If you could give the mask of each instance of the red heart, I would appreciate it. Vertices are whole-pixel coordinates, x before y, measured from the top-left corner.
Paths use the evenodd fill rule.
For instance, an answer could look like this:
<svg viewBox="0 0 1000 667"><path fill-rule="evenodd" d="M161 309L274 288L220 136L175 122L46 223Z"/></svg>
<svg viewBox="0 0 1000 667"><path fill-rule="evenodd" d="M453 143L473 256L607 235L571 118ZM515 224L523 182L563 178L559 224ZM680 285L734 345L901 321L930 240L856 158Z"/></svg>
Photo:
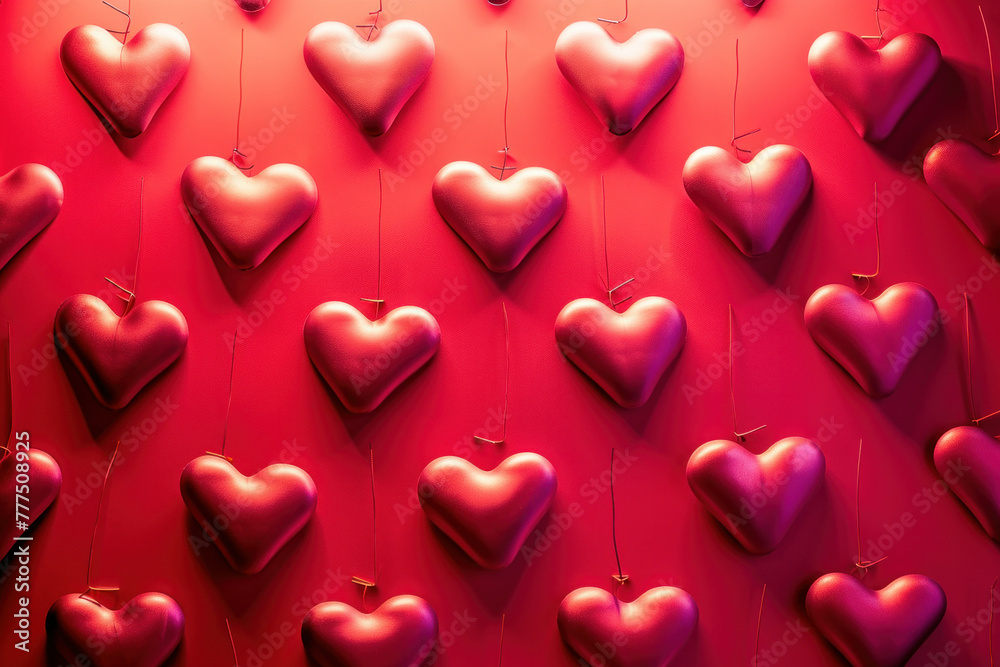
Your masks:
<svg viewBox="0 0 1000 667"><path fill-rule="evenodd" d="M313 607L304 618L302 626L302 639L307 655L321 667L403 667L421 665L433 650L437 639L438 623L436 613L424 599L410 595L392 597L369 614L364 614L343 603L337 602L326 602Z"/></svg>
<svg viewBox="0 0 1000 667"><path fill-rule="evenodd" d="M661 297L644 297L623 312L617 312L601 302L587 298L577 299L566 305L556 318L555 336L561 350L568 359L602 388L622 407L635 408L645 404L662 375L678 356L686 338L686 321L681 311L673 302Z"/></svg>
<svg viewBox="0 0 1000 667"><path fill-rule="evenodd" d="M437 174L432 184L432 197L441 216L470 247L491 271L501 273L513 270L539 241L555 226L567 208L567 187L553 171L538 167L529 167L518 171L504 180L499 180L479 165L464 161L447 163Z"/></svg>
<svg viewBox="0 0 1000 667"><path fill-rule="evenodd" d="M136 304L121 318L101 299L93 295L77 294L66 299L57 310L54 327L57 340L101 404L110 409L120 409L129 403L139 391L180 357L185 348L189 332L184 316L171 304L161 301L148 301Z"/></svg>
<svg viewBox="0 0 1000 667"><path fill-rule="evenodd" d="M236 0L239 8L248 13L252 13L260 11L269 5L270 0Z"/></svg>
<svg viewBox="0 0 1000 667"><path fill-rule="evenodd" d="M439 348L441 333L438 323L430 313L420 307L404 306L390 311L373 323L355 308L343 302L327 302L316 307L307 318L304 329L306 350L314 365L347 409L355 413L371 412L383 402L391 392L431 359Z"/></svg>
<svg viewBox="0 0 1000 667"><path fill-rule="evenodd" d="M860 37L846 32L836 31L823 34L813 43L808 56L809 70L817 86L864 140L876 143L886 139L904 115L932 81L942 61L940 48L932 38L922 33L904 33L875 51Z"/></svg>
<svg viewBox="0 0 1000 667"><path fill-rule="evenodd" d="M931 190L973 233L985 247L994 252L1000 252L1000 158L985 152L967 141L949 139L937 143L928 153L925 159L923 169L926 181Z"/></svg>
<svg viewBox="0 0 1000 667"><path fill-rule="evenodd" d="M1000 486L996 483L1000 476L1000 443L983 429L970 426L960 426L947 431L937 442L934 452L934 463L940 475L949 485L951 489L970 510L993 540L1000 542Z"/></svg>
<svg viewBox="0 0 1000 667"><path fill-rule="evenodd" d="M64 595L54 602L46 617L46 631L49 639L58 654L70 664L85 664L103 667L158 667L168 660L183 638L185 620L182 610L172 598L160 593L144 593L133 598L120 609L112 610L79 594ZM84 663L77 662L83 657Z"/></svg>
<svg viewBox="0 0 1000 667"><path fill-rule="evenodd" d="M693 492L714 517L751 553L762 554L771 552L780 544L803 507L818 488L825 476L825 458L819 446L807 438L791 437L776 442L761 455L754 455L736 443L724 440L713 441L698 447L688 461L686 475Z"/></svg>
<svg viewBox="0 0 1000 667"><path fill-rule="evenodd" d="M394 20L372 34L369 41L363 40L356 29L340 22L324 22L314 27L307 36L304 47L304 58L310 72L324 90L359 127L363 132L371 136L380 136L388 130L403 107L427 76L434 59L435 47L432 36L424 26L412 20Z"/></svg>
<svg viewBox="0 0 1000 667"><path fill-rule="evenodd" d="M62 475L59 465L49 454L37 449L22 450L18 448L18 440L11 445L15 450L0 460L0 512L3 518L3 528L0 532L0 557L10 549L14 539L24 534L25 530L18 529L15 524L15 513L18 491L29 498L27 523L30 527L57 498L61 487ZM27 464L27 472L17 470L18 464ZM26 485L23 476L18 483L18 475L28 475ZM28 491L22 490L25 485Z"/></svg>
<svg viewBox="0 0 1000 667"><path fill-rule="evenodd" d="M134 138L146 129L158 109L186 73L191 57L190 46L183 32L170 24L154 23L136 32L124 47L117 38L105 29L94 25L79 26L69 31L62 41L60 55L65 72L70 80L90 103L122 137Z"/></svg>
<svg viewBox="0 0 1000 667"><path fill-rule="evenodd" d="M684 63L684 52L680 41L673 34L661 29L642 29L624 42L619 42L597 23L584 21L570 24L560 33L555 46L556 62L564 77L578 92L600 121L615 135L624 135L634 129L643 119L671 90L680 78Z"/></svg>
<svg viewBox="0 0 1000 667"><path fill-rule="evenodd" d="M563 599L558 610L558 627L564 642L589 665L606 665L610 667L666 667L683 647L697 627L699 612L694 600L688 593L679 588L663 586L651 589L631 603L623 602L603 589L587 587L574 590Z"/></svg>
<svg viewBox="0 0 1000 667"><path fill-rule="evenodd" d="M218 157L206 156L194 160L186 167L181 180L181 195L192 217L226 263L236 269L247 270L259 265L313 214L318 202L318 190L315 182L307 171L295 165L282 163L269 166L254 176L247 176L232 162Z"/></svg>
<svg viewBox="0 0 1000 667"><path fill-rule="evenodd" d="M547 512L555 496L557 483L555 470L547 459L535 453L518 453L507 458L491 471L483 471L465 459L453 456L440 457L428 464L421 473L417 487L420 503L429 520L450 538L480 566L487 569L504 569L513 562L525 540Z"/></svg>
<svg viewBox="0 0 1000 667"><path fill-rule="evenodd" d="M712 146L698 149L686 161L683 171L683 183L689 197L730 239L748 257L764 254L771 250L788 224L807 198L813 182L810 164L802 152L792 146L777 144L763 149L747 164L721 148Z"/></svg>
<svg viewBox="0 0 1000 667"><path fill-rule="evenodd" d="M189 462L182 472L180 483L181 494L186 506L208 535L218 535L214 542L234 570L243 574L255 574L261 571L284 545L303 529L314 513L317 502L317 489L311 477L300 468L286 464L273 464L248 477L241 474L229 461L214 455L204 455Z"/></svg>
<svg viewBox="0 0 1000 667"><path fill-rule="evenodd" d="M54 220L60 211L64 200L63 186L57 175L49 168L39 164L25 164L14 168L0 179L0 270L4 267L24 246Z"/></svg>
<svg viewBox="0 0 1000 667"><path fill-rule="evenodd" d="M828 285L820 288L809 298L804 310L806 328L816 343L851 375L871 397L880 397L893 393L910 362L941 326L937 319L937 304L932 294L920 284L905 282L891 286L873 300L869 300L844 285Z"/></svg>
<svg viewBox="0 0 1000 667"><path fill-rule="evenodd" d="M922 575L907 575L897 579L881 590L873 591L852 576L842 573L823 575L811 585L806 596L806 612L818 631L855 667L903 667L942 620L946 607L946 598L943 590L934 580Z"/></svg>

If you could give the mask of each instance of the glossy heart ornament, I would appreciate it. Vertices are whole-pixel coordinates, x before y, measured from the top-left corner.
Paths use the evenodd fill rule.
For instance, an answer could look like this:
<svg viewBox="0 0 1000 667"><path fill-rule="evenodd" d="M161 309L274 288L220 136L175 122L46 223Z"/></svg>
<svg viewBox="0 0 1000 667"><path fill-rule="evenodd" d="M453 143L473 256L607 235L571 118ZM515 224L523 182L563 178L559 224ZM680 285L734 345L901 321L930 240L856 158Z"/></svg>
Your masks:
<svg viewBox="0 0 1000 667"><path fill-rule="evenodd" d="M623 602L603 589L587 587L574 590L562 600L558 612L558 627L563 640L587 665L606 665L610 667L666 667L680 651L694 633L698 620L698 609L692 597L682 589L667 586L650 589L632 603ZM608 656L607 645L615 649L613 655Z"/></svg>
<svg viewBox="0 0 1000 667"><path fill-rule="evenodd" d="M555 46L555 58L561 73L577 91L600 121L612 134L623 135L633 130L658 103L671 91L681 76L684 63L684 52L680 41L668 31L653 28L640 30L624 42L618 42L601 26L592 22L584 21L571 23L560 33Z"/></svg>
<svg viewBox="0 0 1000 667"><path fill-rule="evenodd" d="M351 305L341 302L327 302L316 307L307 318L304 329L305 346L311 360L324 379L348 410L355 413L370 412L380 405L388 395L432 358L439 347L441 334L438 323L430 313L420 307L404 306L390 311L373 323Z"/></svg>
<svg viewBox="0 0 1000 667"><path fill-rule="evenodd" d="M940 437L934 449L934 462L939 474L972 513L994 541L1000 542L1000 486L997 482L1000 478L1000 442L981 428L970 426L962 426L951 429Z"/></svg>
<svg viewBox="0 0 1000 667"><path fill-rule="evenodd" d="M235 0L240 9L248 13L254 13L262 10L269 5L270 0Z"/></svg>
<svg viewBox="0 0 1000 667"><path fill-rule="evenodd" d="M3 523L0 529L0 559L12 547L15 538L27 532L16 527L15 521L16 497L18 472L16 468L18 462L27 463L29 480L28 484L29 496L27 525L32 526L58 497L62 481L61 469L55 460L48 454L41 450L35 449L24 450L17 448L20 441L16 440L10 445L16 450L0 460L0 508Z"/></svg>
<svg viewBox="0 0 1000 667"><path fill-rule="evenodd" d="M827 32L815 40L808 53L808 66L813 79L819 89L848 121L859 135L868 142L878 143L888 138L901 119L932 81L942 62L941 50L933 38L921 33L906 33L896 37L875 51L860 37L846 32Z"/></svg>
<svg viewBox="0 0 1000 667"><path fill-rule="evenodd" d="M873 591L854 577L843 573L823 575L811 585L807 593L805 605L808 616L816 628L847 660L853 667L903 667L942 620L946 607L945 593L935 581L923 575L907 575L897 579L879 591Z"/></svg>
<svg viewBox="0 0 1000 667"><path fill-rule="evenodd" d="M423 664L434 649L438 632L438 621L435 612L423 598L410 595L401 595L389 599L368 615L341 602L324 602L312 608L303 620L302 638L306 653L319 667L414 667Z"/></svg>
<svg viewBox="0 0 1000 667"><path fill-rule="evenodd" d="M894 392L911 361L940 329L935 298L927 289L917 283L905 282L891 286L872 301L843 285L829 285L819 288L807 301L804 311L806 328L816 343L851 375L871 397L882 397Z"/></svg>
<svg viewBox="0 0 1000 667"><path fill-rule="evenodd" d="M247 270L257 267L313 214L318 202L318 191L315 181L307 171L295 165L282 163L269 166L253 176L247 176L233 162L214 156L204 156L189 163L181 177L181 195L192 217L226 263L236 269Z"/></svg>
<svg viewBox="0 0 1000 667"><path fill-rule="evenodd" d="M56 338L99 402L109 409L120 409L129 403L140 390L177 360L184 351L189 335L187 323L178 309L163 301L147 301L135 304L123 317L119 317L103 300L93 295L77 294L66 299L57 310L54 328Z"/></svg>
<svg viewBox="0 0 1000 667"><path fill-rule="evenodd" d="M63 39L60 50L62 65L69 79L89 102L120 135L133 139L146 129L157 111L187 72L191 56L190 46L183 32L170 24L154 23L136 32L124 47L117 37L98 25L84 25L71 29Z"/></svg>
<svg viewBox="0 0 1000 667"><path fill-rule="evenodd" d="M517 171L501 181L482 167L471 162L457 161L445 165L437 174L432 185L432 198L441 216L468 245L491 271L501 273L510 271L517 267L534 246L551 230L564 214L567 203L567 187L553 171L538 167L529 167Z"/></svg>
<svg viewBox="0 0 1000 667"><path fill-rule="evenodd" d="M311 477L300 468L286 464L273 464L248 477L243 475L226 459L213 455L203 455L189 462L181 473L180 488L182 497L190 513L205 529L206 535L217 535L214 542L234 570L243 574L254 574L262 571L280 549L305 527L315 512L317 501L317 488ZM223 517L227 528L219 530Z"/></svg>
<svg viewBox="0 0 1000 667"><path fill-rule="evenodd" d="M29 163L16 167L0 178L0 270L4 267L24 246L52 222L61 210L64 198L62 182L51 169L42 165Z"/></svg>
<svg viewBox="0 0 1000 667"><path fill-rule="evenodd" d="M681 311L673 302L661 297L646 297L634 302L625 312L619 312L596 300L588 298L577 299L566 305L556 318L555 338L564 356L595 382L622 407L631 408L640 407L646 403L659 380L680 353L686 339L686 321Z"/></svg>
<svg viewBox="0 0 1000 667"><path fill-rule="evenodd" d="M548 511L555 496L557 484L555 469L547 459L535 453L517 453L506 459L491 471L483 471L463 458L448 456L435 459L424 468L418 482L418 496L427 518L480 566L487 569L503 569L511 564L527 538Z"/></svg>
<svg viewBox="0 0 1000 667"><path fill-rule="evenodd" d="M120 609L113 610L79 594L64 595L54 602L47 615L45 625L47 636L58 655L70 664L86 664L98 667L158 667L167 662L183 638L185 619L182 610L172 598L160 593L144 593L133 598Z"/></svg>
<svg viewBox="0 0 1000 667"><path fill-rule="evenodd" d="M372 33L370 41L363 39L355 28L338 22L324 22L314 27L307 36L304 47L304 58L309 71L324 90L367 136L380 136L388 130L403 107L426 78L434 60L435 48L432 36L424 26L414 21L402 19L392 21Z"/></svg>
<svg viewBox="0 0 1000 667"><path fill-rule="evenodd" d="M1000 157L985 152L973 144L963 140L947 139L934 145L925 158L923 168L925 179L930 189L973 233L983 246L994 252L1000 252Z"/></svg>
<svg viewBox="0 0 1000 667"><path fill-rule="evenodd" d="M735 442L718 440L701 445L689 459L686 472L688 482L695 495L711 514L751 553L762 554L771 552L781 543L804 506L818 489L825 475L825 458L819 446L807 438L791 437L777 442L759 456L753 454Z"/></svg>
<svg viewBox="0 0 1000 667"><path fill-rule="evenodd" d="M683 169L683 185L689 197L728 237L748 258L769 252L807 198L813 182L810 164L804 154L793 146L777 144L763 149L748 163L743 162L729 152L714 146L700 148L689 157Z"/></svg>

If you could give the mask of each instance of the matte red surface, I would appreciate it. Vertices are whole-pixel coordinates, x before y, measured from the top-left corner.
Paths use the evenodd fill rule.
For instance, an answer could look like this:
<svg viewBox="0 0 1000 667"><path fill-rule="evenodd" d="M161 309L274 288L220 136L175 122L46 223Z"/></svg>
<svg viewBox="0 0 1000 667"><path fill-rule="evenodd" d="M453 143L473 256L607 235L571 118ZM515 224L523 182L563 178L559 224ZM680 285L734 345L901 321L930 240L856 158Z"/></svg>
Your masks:
<svg viewBox="0 0 1000 667"><path fill-rule="evenodd" d="M8 39L42 10L36 0L5 0L0 7L1 174L26 161L54 166L64 178L65 202L61 215L0 272L0 313L13 323L16 426L57 458L64 474L63 496L35 529L31 608L35 621L31 655L16 654L7 633L0 644L0 665L45 665L43 617L58 596L83 590L102 467L119 437L123 445L108 489L92 583L121 586L121 601L152 590L177 599L188 621L173 667L226 664L232 658L224 620L229 617L243 666L263 652L267 665L305 665L298 625L311 605L327 599L362 605L350 575L372 576L368 443L374 446L378 493L380 586L368 594L369 610L395 595L416 594L431 602L451 643L436 663L444 667L494 663L504 611L504 665L575 665L556 628L558 603L575 587L612 585L608 449L627 451L615 476L619 543L628 599L666 582L690 592L700 611L698 628L675 664L717 667L751 663L759 590L767 582L760 647L769 651L796 622L804 627L778 664L834 666L844 662L804 619L804 592L820 574L849 570L855 557L854 481L858 438L865 437L862 524L865 558L888 556L864 581L875 589L911 572L931 576L948 594L947 614L910 665L922 667L953 643L949 666L987 664L986 605L997 568L997 546L938 478L930 453L940 434L969 420L962 356L963 290L972 293L978 412L1000 409L999 266L926 186L919 171L923 155L940 138L960 136L979 145L994 129L985 40L974 1L881 3L904 23L887 31L922 30L939 42L946 61L930 88L885 143L867 145L813 85L805 59L814 39L828 30L874 33L874 2L855 0L766 0L755 14L734 0L632 1L626 23L608 27L620 40L645 27L665 27L686 46L685 69L672 93L627 137L611 138L557 69L552 49L567 22L622 17L617 1L514 0L500 9L481 1L386 0L385 18L412 18L429 27L438 49L429 75L383 138L367 139L315 82L305 66L301 48L308 30L325 19L364 24L377 2L278 0L251 17L224 0L134 1L132 31L155 21L180 26L192 45L191 69L138 140L111 139L62 71L57 50L66 31L85 22L123 30L124 18L94 0L67 2L15 52ZM767 423L746 445L755 454L788 435L813 438L827 455L827 481L774 553L750 557L694 498L683 476L690 453L704 442L733 435L725 368L728 302L734 305L739 343L735 386L742 430ZM132 284L140 177L145 177L145 219L138 299L163 299L181 309L192 330L184 357L116 414L76 399L89 391L70 380L60 360L47 360L55 308L72 293L91 293L116 302L105 275ZM286 461L307 470L319 487L317 514L260 575L238 576L211 545L195 554L188 537L201 535L177 491L183 465L221 443L233 329L242 332L227 447L241 471ZM214 258L180 201L180 175L192 158L231 155L241 28L247 29L241 149L259 169L282 161L300 165L315 177L321 194L316 214L258 269L240 274ZM882 269L871 294L900 281L917 280L933 292L948 321L915 359L898 390L875 402L813 343L803 325L802 308L814 289L875 268L875 238L868 212L876 179L886 203L880 211ZM560 479L553 514L527 543L539 552L499 572L482 571L433 530L419 508L415 484L422 468L437 456L459 454L486 470L517 451L536 451L553 463ZM386 309L411 304L429 309L442 326L442 345L436 357L373 413L357 417L343 409L308 361L301 334L306 315L320 302L345 299L372 316L376 285L377 176L380 165L386 178L382 247L382 293ZM678 304L688 323L688 340L675 365L641 410L624 410L560 356L553 335L555 316L573 298L603 298L600 174L607 177L609 251L613 284L636 277L618 296L664 296ZM566 216L514 273L493 276L439 216L429 195L433 175L450 160L497 164L502 137L504 29L510 30L509 146L518 166L544 166L562 175L570 190ZM693 150L731 140L735 41L740 38L739 132L764 128L740 144L758 152L769 140L794 145L808 157L816 181L802 217L762 259L746 260L685 195L679 175ZM507 445L475 447L472 435L499 438L504 366L501 299L510 314L512 364ZM10 577L0 587L0 627L9 627L16 597ZM996 37L1000 34L1000 6L983 2Z"/></svg>

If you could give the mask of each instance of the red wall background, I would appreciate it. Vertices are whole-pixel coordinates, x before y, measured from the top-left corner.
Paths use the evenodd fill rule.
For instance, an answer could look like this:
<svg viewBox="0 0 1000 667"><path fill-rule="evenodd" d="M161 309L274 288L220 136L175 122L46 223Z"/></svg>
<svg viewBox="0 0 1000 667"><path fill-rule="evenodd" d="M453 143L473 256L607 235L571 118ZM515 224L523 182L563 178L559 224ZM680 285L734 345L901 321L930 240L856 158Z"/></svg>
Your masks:
<svg viewBox="0 0 1000 667"><path fill-rule="evenodd" d="M447 631L455 615L475 620L438 659L442 666L495 662L502 614L506 612L504 665L575 665L556 630L556 609L563 595L581 585L609 586L614 563L606 478L610 446L629 451L635 462L616 479L619 547L629 581L624 598L665 582L688 589L702 612L696 637L677 661L683 666L749 664L761 585L768 584L760 645L766 649L803 616L804 591L818 574L849 569L855 556L854 489L858 438L864 436L863 527L865 539L882 540L887 557L865 580L876 588L908 572L931 575L948 593L948 615L910 664L922 667L951 640L961 649L950 665L987 665L987 634L973 617L985 608L997 569L997 547L953 495L943 492L929 456L940 433L967 421L961 292L972 292L979 411L1000 408L1000 348L993 344L1000 321L1000 266L927 189L918 166L939 135L979 140L994 131L986 43L972 0L886 0L888 37L915 29L936 38L947 60L931 88L883 146L866 145L812 86L805 60L811 42L824 31L874 32L873 2L865 0L767 0L756 14L734 0L632 3L627 23L608 29L621 40L644 27L664 27L683 40L688 58L679 85L631 136L611 140L556 69L552 45L567 22L622 14L611 0L514 0L499 10L484 1L386 0L384 18L413 18L430 28L438 49L431 73L384 138L364 138L308 74L301 55L304 36L319 21L365 22L373 2L276 0L258 16L246 16L227 0L135 1L132 30L160 20L181 27L193 47L192 67L143 135L134 141L110 138L61 70L57 46L68 29L85 22L120 29L120 16L95 0L7 0L0 8L0 174L29 160L53 166L63 178L67 198L60 217L0 273L0 312L13 326L15 424L63 466L63 496L37 527L32 581L33 651L27 659L0 641L0 664L44 665L43 616L58 595L83 591L101 467L121 437L123 450L109 485L95 559L95 584L120 585L124 599L152 590L177 599L187 616L185 640L171 665L215 665L231 660L224 619L229 617L243 666L286 627L295 628L265 665L306 664L297 628L307 607L325 598L360 604L360 590L345 579L370 573L372 552L367 443L375 447L382 581L373 601L408 592L428 598ZM698 505L683 477L688 455L703 442L732 435L727 379L703 381L699 397L684 389L718 373L717 358L727 352L727 304L732 302L747 350L735 368L741 426L769 425L746 443L754 453L791 434L818 438L829 461L826 484L776 553L751 557ZM82 291L110 296L104 276L129 279L134 261L140 176L146 197L138 298L167 300L182 310L192 330L185 356L125 409L111 414L79 400L59 359L24 377L17 371L49 346L55 309L68 296ZM319 484L319 510L310 525L258 576L236 576L212 548L195 555L187 539L196 530L178 494L179 472L190 459L219 446L227 399L228 345L224 336L255 311L253 330L239 347L227 451L243 472L254 472L288 452ZM875 233L850 234L876 182L898 195L882 211L882 271L871 294L902 280L920 281L934 293L950 321L920 354L894 396L874 402L809 339L801 311L811 291L874 266ZM488 469L515 451L537 451L554 463L560 479L554 514L582 508L568 526L550 518L540 526L558 535L544 553L499 572L480 571L416 512L407 512L421 468L435 456L457 453ZM310 170L321 190L317 214L258 269L242 275L216 263L179 199L179 175L192 158L232 150L241 28L247 29L242 137L257 137L256 167L288 161ZM412 303L432 310L443 328L442 347L432 363L370 416L354 416L342 409L309 363L300 334L306 314L321 301L375 296L377 166L386 173L382 292L389 308ZM601 297L600 174L607 178L612 281L634 276L633 294L666 296L683 308L690 335L677 363L644 409L622 411L560 356L552 335L555 314L574 297ZM502 144L504 30L510 33L509 145L518 165L542 165L563 174L571 193L565 218L512 275L492 275L436 214L429 183L439 167L458 158L489 164ZM816 186L804 217L768 256L749 261L686 199L679 176L685 158L698 147L730 141L735 39L741 48L740 130L764 128L741 144L757 150L771 139L800 147L812 163ZM503 404L502 300L510 312L512 362L508 442L502 451L469 445L478 428L499 436L492 416ZM834 650L810 629L779 661L791 665L842 665ZM0 592L0 618L11 619L15 598L9 577ZM1000 35L1000 5L990 0L983 9ZM771 309L781 293L791 295L792 309L778 315ZM895 529L905 512L914 515L912 528ZM412 176L397 179L402 162L413 165ZM336 246L324 261L314 257L328 243Z"/></svg>

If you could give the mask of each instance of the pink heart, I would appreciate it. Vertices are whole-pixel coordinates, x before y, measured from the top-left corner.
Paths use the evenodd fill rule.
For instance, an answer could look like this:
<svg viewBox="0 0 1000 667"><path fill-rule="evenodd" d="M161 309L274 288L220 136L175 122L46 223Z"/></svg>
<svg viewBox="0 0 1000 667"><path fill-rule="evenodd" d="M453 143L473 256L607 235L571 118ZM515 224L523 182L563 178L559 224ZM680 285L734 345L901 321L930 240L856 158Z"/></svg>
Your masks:
<svg viewBox="0 0 1000 667"><path fill-rule="evenodd" d="M259 265L313 214L318 202L318 190L315 182L307 171L295 165L282 163L269 166L253 176L247 176L232 162L218 157L206 156L194 160L186 167L181 180L181 194L190 214L226 263L236 269L247 270Z"/></svg>
<svg viewBox="0 0 1000 667"><path fill-rule="evenodd" d="M932 294L920 284L905 282L891 286L872 301L843 285L827 285L817 290L807 302L804 311L806 328L816 343L851 375L871 397L883 397L894 391L909 364L919 351L940 328L937 318L937 304Z"/></svg>
<svg viewBox="0 0 1000 667"><path fill-rule="evenodd" d="M806 612L818 631L855 667L902 667L939 624L945 612L946 600L944 592L934 580L922 575L907 575L897 579L879 591L873 591L854 577L843 573L823 575L811 585L806 596Z"/></svg>
<svg viewBox="0 0 1000 667"><path fill-rule="evenodd" d="M689 197L730 239L748 257L764 254L771 250L790 221L806 200L813 183L810 164L804 154L792 146L778 144L766 147L747 164L720 147L703 147L694 152L686 161L683 171L683 183Z"/></svg>
<svg viewBox="0 0 1000 667"><path fill-rule="evenodd" d="M696 497L723 526L751 553L762 554L772 552L784 538L807 501L816 492L825 475L825 458L819 446L807 438L791 437L776 442L761 455L754 455L736 443L724 440L716 440L700 446L691 456L687 465L687 480Z"/></svg>
<svg viewBox="0 0 1000 667"><path fill-rule="evenodd" d="M324 90L358 126L366 135L377 136L384 134L390 127L403 107L427 76L435 57L435 46L432 36L424 26L412 20L394 20L373 33L369 42L363 39L355 28L338 22L324 22L314 27L307 36L304 47L305 62L310 72Z"/></svg>
<svg viewBox="0 0 1000 667"><path fill-rule="evenodd" d="M501 181L477 164L464 161L447 163L437 174L432 184L432 197L441 216L470 247L491 271L501 273L515 269L532 248L551 230L564 214L567 203L567 187L553 171L538 167L530 167L517 171Z"/></svg>
<svg viewBox="0 0 1000 667"><path fill-rule="evenodd" d="M61 210L64 198L63 186L57 175L49 168L39 164L25 164L15 168L0 178L0 270L4 267L25 245L53 221Z"/></svg>
<svg viewBox="0 0 1000 667"><path fill-rule="evenodd" d="M519 453L509 457L491 471L483 471L465 459L453 456L440 457L428 464L421 473L418 484L418 494L421 505L429 520L450 538L480 566L487 569L504 569L513 562L525 540L547 512L555 496L557 483L555 470L547 459L535 453Z"/></svg>
<svg viewBox="0 0 1000 667"><path fill-rule="evenodd" d="M645 404L662 375L678 356L686 338L686 321L681 311L673 302L661 297L646 297L634 302L625 312L617 312L601 302L587 298L577 299L566 305L556 318L555 337L562 352L571 362L600 386L622 407L635 408Z"/></svg>
<svg viewBox="0 0 1000 667"><path fill-rule="evenodd" d="M45 626L48 637L58 654L70 664L85 664L103 667L159 667L169 659L183 638L185 619L182 610L172 598L160 593L144 593L133 598L120 609L112 610L79 594L64 595L55 601L47 614ZM87 662L77 663L82 657Z"/></svg>
<svg viewBox="0 0 1000 667"><path fill-rule="evenodd" d="M934 461L939 474L949 485L951 489L970 510L993 540L1000 542L1000 487L997 482L1000 478L1000 442L981 428L969 426L960 426L947 431L937 442L934 452Z"/></svg>
<svg viewBox="0 0 1000 667"><path fill-rule="evenodd" d="M421 665L433 650L437 639L438 623L436 613L424 599L410 595L392 597L368 615L341 602L326 602L313 607L304 618L302 626L302 639L308 657L321 667L403 667Z"/></svg>
<svg viewBox="0 0 1000 667"><path fill-rule="evenodd" d="M373 323L355 308L343 302L327 302L316 307L307 318L304 329L306 350L314 365L347 409L355 413L370 412L380 405L391 392L430 360L439 348L441 333L438 323L430 313L420 307L404 306L390 311Z"/></svg>
<svg viewBox="0 0 1000 667"><path fill-rule="evenodd" d="M615 135L623 135L633 130L643 119L671 90L680 78L684 63L684 52L680 40L663 29L642 29L624 42L618 42L603 28L596 23L584 21L571 23L560 33L555 46L556 62L564 77L574 87L601 122Z"/></svg>
<svg viewBox="0 0 1000 667"><path fill-rule="evenodd" d="M234 570L243 574L259 573L284 545L288 543L311 519L317 504L317 489L311 477L300 468L286 464L273 464L248 477L241 474L229 461L214 455L204 455L189 462L182 472L180 483L181 493L186 506L208 535L218 535L214 542ZM225 529L218 527L224 517Z"/></svg>
<svg viewBox="0 0 1000 667"><path fill-rule="evenodd" d="M3 518L3 527L0 536L0 557L10 549L16 537L23 535L27 531L17 528L15 524L16 494L18 487L24 485L17 482L18 472L17 467L18 463L28 463L28 493L23 495L29 496L27 524L31 527L52 504L58 496L62 482L62 474L59 465L49 454L37 449L24 450L19 448L17 440L10 445L14 451L0 460L0 512Z"/></svg>
<svg viewBox="0 0 1000 667"><path fill-rule="evenodd" d="M187 323L180 311L170 304L162 301L148 301L136 304L121 318L102 300L93 295L77 294L66 299L57 310L54 327L56 336L68 357L79 371L99 402L109 409L120 409L129 403L139 391L180 357L184 350L189 335Z"/></svg>
<svg viewBox="0 0 1000 667"><path fill-rule="evenodd" d="M679 588L664 586L651 589L631 603L623 602L603 589L587 587L574 590L563 599L558 610L558 627L564 642L589 665L606 665L610 667L666 667L683 647L695 631L699 614L695 601L689 594Z"/></svg>
<svg viewBox="0 0 1000 667"><path fill-rule="evenodd" d="M937 143L928 153L925 159L923 169L926 181L931 190L973 233L985 247L994 252L1000 252L1000 157L990 155L968 141L949 139Z"/></svg>
<svg viewBox="0 0 1000 667"><path fill-rule="evenodd" d="M940 48L931 37L920 33L905 33L884 44L880 49L874 50L860 37L846 32L836 31L823 34L813 43L808 55L809 70L817 86L864 140L875 143L887 139L900 120L932 81L942 61Z"/></svg>
<svg viewBox="0 0 1000 667"><path fill-rule="evenodd" d="M60 55L65 72L70 80L90 103L122 137L134 138L146 129L158 109L186 73L191 57L190 46L183 32L170 24L154 23L136 32L124 47L117 37L103 28L93 25L78 26L67 33L61 44Z"/></svg>

